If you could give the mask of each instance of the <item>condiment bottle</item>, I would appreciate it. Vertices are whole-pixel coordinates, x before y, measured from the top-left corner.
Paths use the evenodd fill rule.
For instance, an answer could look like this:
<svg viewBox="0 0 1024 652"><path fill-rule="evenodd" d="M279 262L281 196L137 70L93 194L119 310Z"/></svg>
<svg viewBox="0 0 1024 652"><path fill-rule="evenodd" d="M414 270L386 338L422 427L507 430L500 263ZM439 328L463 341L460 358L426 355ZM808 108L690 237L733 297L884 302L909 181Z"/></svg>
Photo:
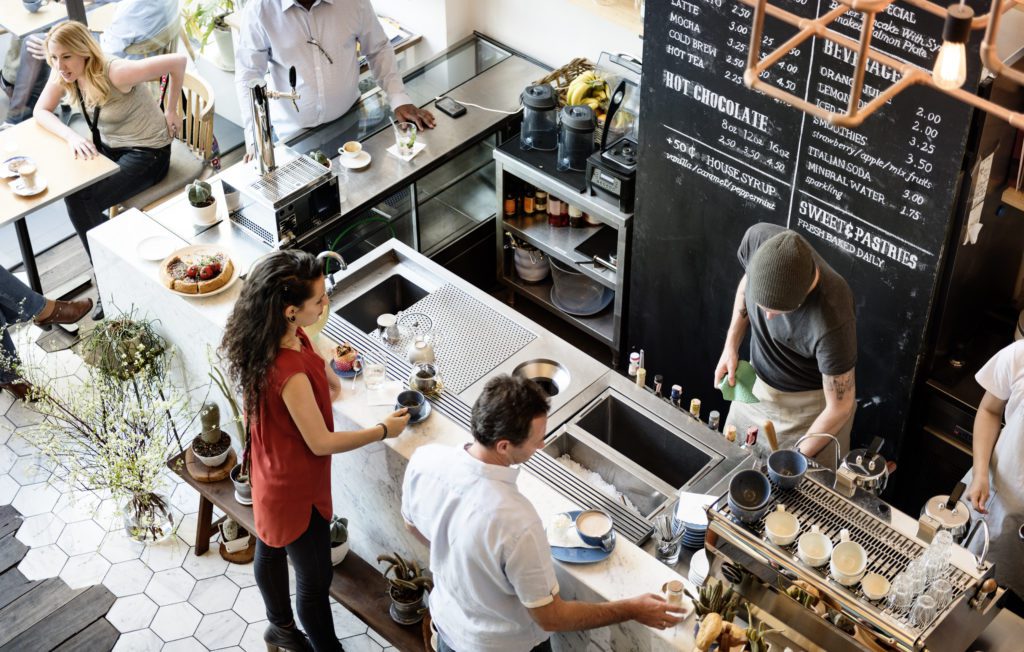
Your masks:
<svg viewBox="0 0 1024 652"><path fill-rule="evenodd" d="M692 416L700 421L701 400L698 398L691 399L689 411Z"/></svg>
<svg viewBox="0 0 1024 652"><path fill-rule="evenodd" d="M746 432L746 437L745 442L743 445L744 448L752 449L756 446L759 430L757 426L750 426Z"/></svg>
<svg viewBox="0 0 1024 652"><path fill-rule="evenodd" d="M548 201L548 220L549 226L556 227L564 226L561 223L561 201L557 198L553 196L549 196Z"/></svg>
<svg viewBox="0 0 1024 652"><path fill-rule="evenodd" d="M663 375L657 373L654 377L654 395L660 398L662 395Z"/></svg>
<svg viewBox="0 0 1024 652"><path fill-rule="evenodd" d="M635 351L630 354L629 359L629 363L627 371L627 375L631 377L636 377L640 362L640 353Z"/></svg>
<svg viewBox="0 0 1024 652"><path fill-rule="evenodd" d="M535 207L535 191L533 187L527 184L524 191L522 201L522 212L524 216L531 217L534 215Z"/></svg>
<svg viewBox="0 0 1024 652"><path fill-rule="evenodd" d="M727 440L731 442L735 442L737 438L737 429L735 425L731 424L727 424L724 435Z"/></svg>
<svg viewBox="0 0 1024 652"><path fill-rule="evenodd" d="M636 379L635 383L637 388L643 389L646 385L646 369L642 367L638 367L636 375Z"/></svg>
<svg viewBox="0 0 1024 652"><path fill-rule="evenodd" d="M546 217L548 205L548 192L538 189L537 188L534 198L534 206L535 214L538 214L542 218Z"/></svg>
<svg viewBox="0 0 1024 652"><path fill-rule="evenodd" d="M673 405L679 406L681 400L682 390L681 385L675 384L671 386L670 400Z"/></svg>
<svg viewBox="0 0 1024 652"><path fill-rule="evenodd" d="M716 410L712 410L709 414L708 426L713 430L718 430L720 426L720 413Z"/></svg>
<svg viewBox="0 0 1024 652"><path fill-rule="evenodd" d="M516 212L516 196L510 184L506 189L504 201L504 217L509 218L514 217Z"/></svg>
<svg viewBox="0 0 1024 652"><path fill-rule="evenodd" d="M570 204L568 207L568 220L570 228L580 228L584 226L582 210L578 207Z"/></svg>

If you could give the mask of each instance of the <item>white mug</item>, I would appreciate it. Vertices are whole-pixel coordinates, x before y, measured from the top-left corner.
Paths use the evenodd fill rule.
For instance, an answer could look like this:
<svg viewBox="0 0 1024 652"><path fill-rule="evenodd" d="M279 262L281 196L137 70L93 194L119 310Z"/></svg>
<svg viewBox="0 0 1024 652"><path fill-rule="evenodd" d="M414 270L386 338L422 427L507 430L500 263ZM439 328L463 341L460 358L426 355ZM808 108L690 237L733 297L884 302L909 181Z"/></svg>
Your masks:
<svg viewBox="0 0 1024 652"><path fill-rule="evenodd" d="M347 141L339 150L341 156L349 159L353 159L360 155L362 151L362 144L358 141Z"/></svg>
<svg viewBox="0 0 1024 652"><path fill-rule="evenodd" d="M858 583L865 573L867 564L867 555L865 549L859 544L850 540L849 530L843 529L840 534L841 542L835 546L831 557L830 568L832 576L836 581L846 586L852 586Z"/></svg>
<svg viewBox="0 0 1024 652"><path fill-rule="evenodd" d="M803 534L799 537L797 552L800 559L805 563L813 567L819 567L828 563L833 551L833 544L830 538L826 535L820 532L818 526L814 525L810 531Z"/></svg>
<svg viewBox="0 0 1024 652"><path fill-rule="evenodd" d="M787 546L796 540L800 527L800 521L796 516L786 510L784 504L778 504L775 511L769 513L765 519L765 531L770 541L780 546Z"/></svg>

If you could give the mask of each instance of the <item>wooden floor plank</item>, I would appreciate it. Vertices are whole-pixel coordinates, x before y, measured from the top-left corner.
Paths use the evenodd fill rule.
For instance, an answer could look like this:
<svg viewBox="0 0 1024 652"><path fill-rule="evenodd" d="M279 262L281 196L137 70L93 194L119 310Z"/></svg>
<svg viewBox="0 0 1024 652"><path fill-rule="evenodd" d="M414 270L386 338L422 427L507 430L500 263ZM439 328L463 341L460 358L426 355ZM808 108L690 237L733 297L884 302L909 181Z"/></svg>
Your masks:
<svg viewBox="0 0 1024 652"><path fill-rule="evenodd" d="M4 645L72 600L84 590L72 590L59 578L50 578L42 582L33 589L0 610L0 645Z"/></svg>
<svg viewBox="0 0 1024 652"><path fill-rule="evenodd" d="M10 505L4 505L0 507L0 538L17 531L23 521L23 519L19 512Z"/></svg>
<svg viewBox="0 0 1024 652"><path fill-rule="evenodd" d="M38 585L41 582L27 580L21 572L15 568L11 568L0 575L0 609L6 606Z"/></svg>
<svg viewBox="0 0 1024 652"><path fill-rule="evenodd" d="M0 574L15 566L20 562L28 551L28 547L15 538L15 533L12 532L6 536L0 538Z"/></svg>
<svg viewBox="0 0 1024 652"><path fill-rule="evenodd" d="M56 652L109 652L115 645L120 635L117 629L105 618L100 618L83 630L53 650Z"/></svg>
<svg viewBox="0 0 1024 652"><path fill-rule="evenodd" d="M91 587L80 593L76 597L0 647L0 652L48 652L71 638L94 622L103 618L115 600L114 596L105 586L100 585ZM65 586L65 590L72 591Z"/></svg>

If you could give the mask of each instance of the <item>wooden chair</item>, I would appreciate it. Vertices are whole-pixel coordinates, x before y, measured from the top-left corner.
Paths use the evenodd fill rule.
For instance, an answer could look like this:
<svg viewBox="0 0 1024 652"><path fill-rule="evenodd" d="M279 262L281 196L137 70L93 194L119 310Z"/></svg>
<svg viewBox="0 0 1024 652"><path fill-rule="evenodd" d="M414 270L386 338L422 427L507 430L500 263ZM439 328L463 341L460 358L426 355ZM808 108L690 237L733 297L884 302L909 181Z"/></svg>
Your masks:
<svg viewBox="0 0 1024 652"><path fill-rule="evenodd" d="M170 167L163 180L109 210L113 218L121 209L132 208L147 209L160 203L165 197L181 191L185 186L201 176L212 155L214 115L214 90L202 77L186 71L182 88L182 97L179 103L179 114L183 120L182 129L172 143Z"/></svg>

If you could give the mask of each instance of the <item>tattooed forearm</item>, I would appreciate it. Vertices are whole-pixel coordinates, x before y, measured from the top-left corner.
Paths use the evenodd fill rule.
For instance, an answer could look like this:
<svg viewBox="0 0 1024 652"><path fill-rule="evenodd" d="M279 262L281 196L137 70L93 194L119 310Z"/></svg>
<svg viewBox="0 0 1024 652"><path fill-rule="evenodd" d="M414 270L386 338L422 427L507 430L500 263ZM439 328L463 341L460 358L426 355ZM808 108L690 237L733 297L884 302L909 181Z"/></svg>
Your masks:
<svg viewBox="0 0 1024 652"><path fill-rule="evenodd" d="M854 377L852 372L836 376L826 376L826 389L833 393L837 401L842 401L846 396L854 391Z"/></svg>

